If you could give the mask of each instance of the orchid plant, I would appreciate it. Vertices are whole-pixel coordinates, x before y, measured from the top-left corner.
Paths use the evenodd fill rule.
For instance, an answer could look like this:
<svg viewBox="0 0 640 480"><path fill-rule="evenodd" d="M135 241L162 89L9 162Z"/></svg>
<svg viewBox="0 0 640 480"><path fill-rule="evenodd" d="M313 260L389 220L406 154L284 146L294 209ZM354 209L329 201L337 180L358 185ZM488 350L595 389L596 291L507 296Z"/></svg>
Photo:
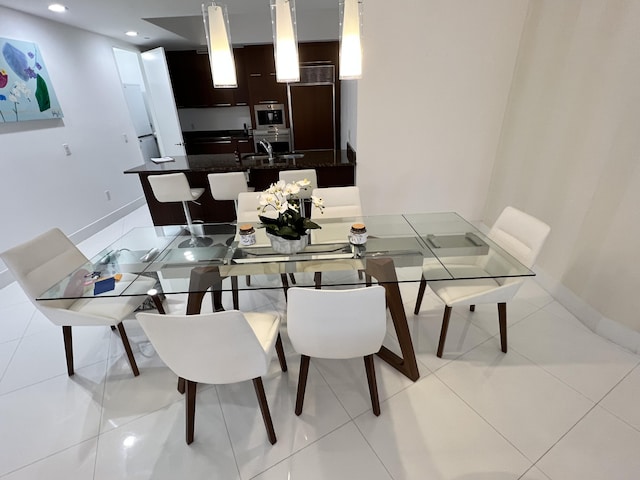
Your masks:
<svg viewBox="0 0 640 480"><path fill-rule="evenodd" d="M300 201L299 194L302 189L309 188L310 183L307 179L291 183L286 183L282 180L272 184L269 188L260 194L259 218L269 234L291 240L298 240L301 236L306 235L308 229L320 229L319 225L300 214ZM312 196L311 200L314 207L323 210L324 206L321 198ZM277 217L269 216L270 211L277 213Z"/></svg>

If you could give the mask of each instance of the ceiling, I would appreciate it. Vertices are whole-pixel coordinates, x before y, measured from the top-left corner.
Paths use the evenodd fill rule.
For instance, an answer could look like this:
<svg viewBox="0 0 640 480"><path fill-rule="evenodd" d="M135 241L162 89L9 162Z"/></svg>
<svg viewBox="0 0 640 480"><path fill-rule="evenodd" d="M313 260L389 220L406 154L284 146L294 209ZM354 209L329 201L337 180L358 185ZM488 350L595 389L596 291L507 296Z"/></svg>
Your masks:
<svg viewBox="0 0 640 480"><path fill-rule="evenodd" d="M205 44L205 38L202 14L202 0L0 0L2 6L118 39L145 48L161 46L169 50L192 49ZM237 45L272 42L269 0L226 0L228 10L232 43ZM298 40L305 41L337 40L338 36L338 0L296 0ZM68 6L68 11L61 14L48 11L47 6L55 1ZM126 37L124 32L130 30L139 31L139 37Z"/></svg>

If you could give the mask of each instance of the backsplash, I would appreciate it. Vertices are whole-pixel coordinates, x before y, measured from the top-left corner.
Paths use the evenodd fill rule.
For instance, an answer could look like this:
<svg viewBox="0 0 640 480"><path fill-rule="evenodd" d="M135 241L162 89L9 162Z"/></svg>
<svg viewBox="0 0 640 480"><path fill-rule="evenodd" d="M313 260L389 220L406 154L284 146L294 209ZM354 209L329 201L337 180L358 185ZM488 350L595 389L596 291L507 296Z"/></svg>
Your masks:
<svg viewBox="0 0 640 480"><path fill-rule="evenodd" d="M249 128L251 128L251 123L250 108L247 106L239 106L237 107L203 108L192 108L178 109L178 114L182 130L186 132L191 131L233 130L239 130L244 128L245 124Z"/></svg>

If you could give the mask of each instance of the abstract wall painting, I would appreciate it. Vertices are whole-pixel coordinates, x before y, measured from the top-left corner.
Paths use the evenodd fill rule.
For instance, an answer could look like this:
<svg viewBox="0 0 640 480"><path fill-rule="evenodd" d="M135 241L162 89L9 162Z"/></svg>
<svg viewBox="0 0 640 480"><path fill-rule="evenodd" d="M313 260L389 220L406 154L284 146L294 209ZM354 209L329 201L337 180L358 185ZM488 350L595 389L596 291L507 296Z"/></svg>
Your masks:
<svg viewBox="0 0 640 480"><path fill-rule="evenodd" d="M0 37L0 124L4 123L48 119L58 119L64 117L39 49L36 43L4 38Z"/></svg>

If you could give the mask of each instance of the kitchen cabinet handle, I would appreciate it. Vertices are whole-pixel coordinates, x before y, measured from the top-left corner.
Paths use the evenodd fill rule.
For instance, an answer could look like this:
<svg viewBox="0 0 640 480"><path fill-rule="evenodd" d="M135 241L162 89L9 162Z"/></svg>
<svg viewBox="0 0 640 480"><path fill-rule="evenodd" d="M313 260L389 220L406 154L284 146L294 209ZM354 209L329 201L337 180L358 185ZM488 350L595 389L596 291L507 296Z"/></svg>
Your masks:
<svg viewBox="0 0 640 480"><path fill-rule="evenodd" d="M218 144L230 144L231 142L231 140L220 140L211 142L209 143Z"/></svg>
<svg viewBox="0 0 640 480"><path fill-rule="evenodd" d="M247 143L250 141L248 140L240 140L242 139L238 140L237 139L238 143Z"/></svg>
<svg viewBox="0 0 640 480"><path fill-rule="evenodd" d="M262 100L264 101L259 101L260 104L276 104L279 102L276 100Z"/></svg>
<svg viewBox="0 0 640 480"><path fill-rule="evenodd" d="M226 107L231 106L231 103L218 103L213 105L215 107Z"/></svg>
<svg viewBox="0 0 640 480"><path fill-rule="evenodd" d="M249 104L245 102L239 102L235 104L237 105L235 106L246 106Z"/></svg>
<svg viewBox="0 0 640 480"><path fill-rule="evenodd" d="M263 75L260 73L250 73L249 76L252 77L260 77Z"/></svg>

